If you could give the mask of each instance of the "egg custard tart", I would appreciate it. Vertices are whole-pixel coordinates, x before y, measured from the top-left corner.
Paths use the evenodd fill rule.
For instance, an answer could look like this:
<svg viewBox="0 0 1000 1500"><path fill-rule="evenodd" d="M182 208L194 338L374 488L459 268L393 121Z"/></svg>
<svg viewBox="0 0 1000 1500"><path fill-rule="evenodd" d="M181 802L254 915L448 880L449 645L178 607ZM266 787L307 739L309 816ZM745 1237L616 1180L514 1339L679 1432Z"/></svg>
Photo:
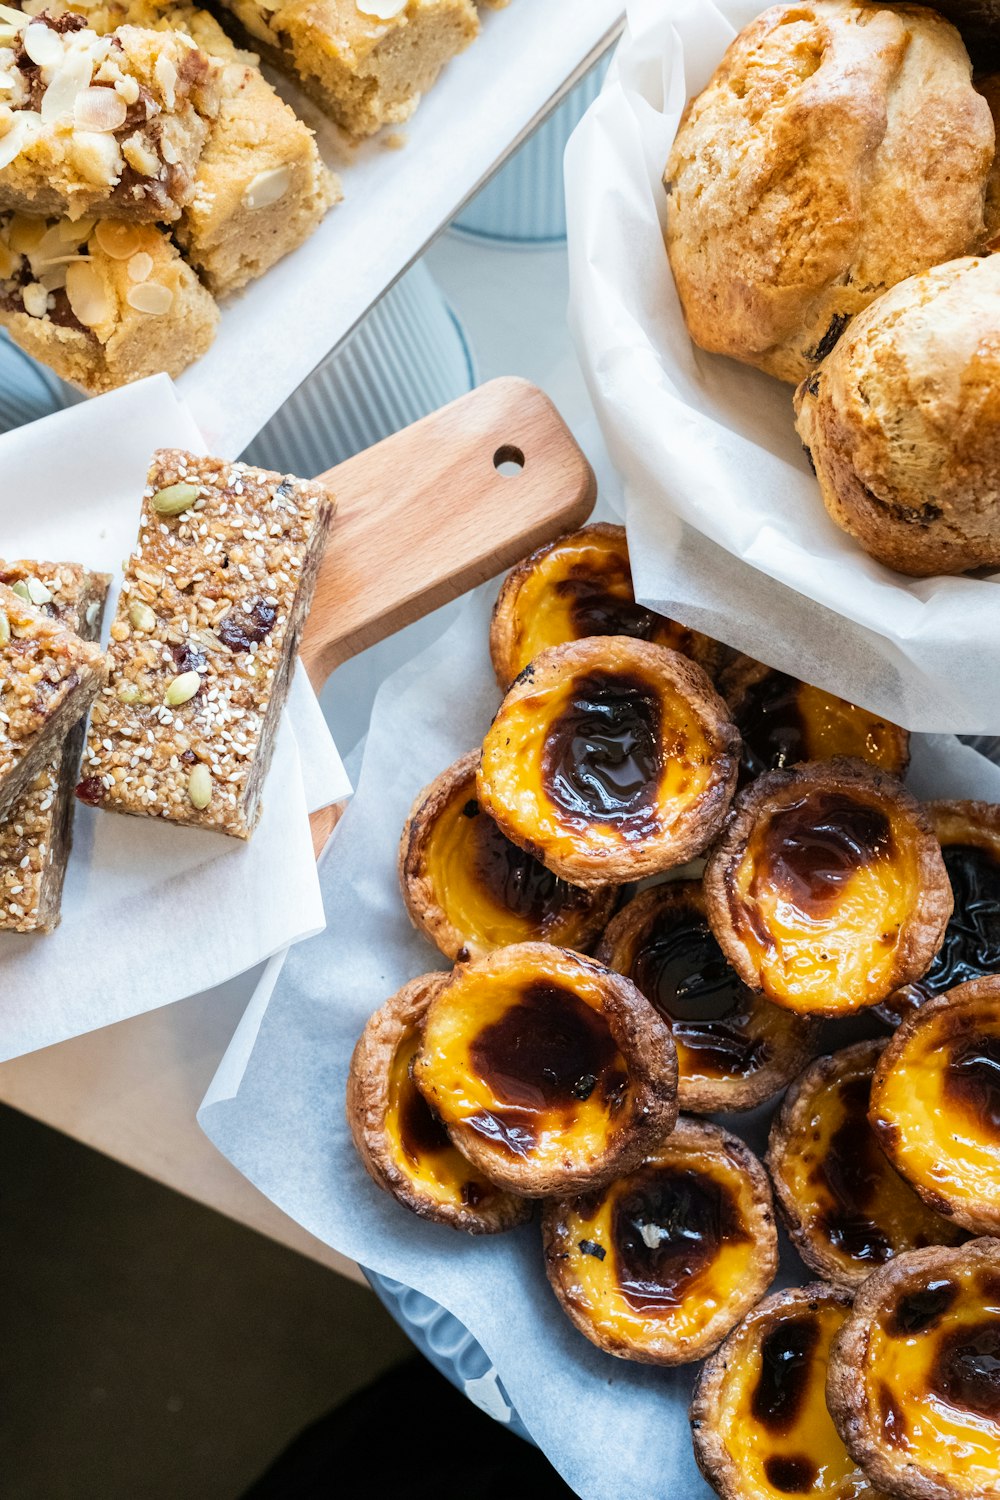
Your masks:
<svg viewBox="0 0 1000 1500"><path fill-rule="evenodd" d="M742 1141L713 1125L682 1118L673 1133L652 1150L641 1164L600 1190L570 1199L548 1201L543 1207L542 1222L546 1271L560 1304L578 1330L606 1353L647 1364L674 1365L696 1360L710 1352L765 1292L777 1269L777 1240L770 1189L761 1164Z"/></svg>
<svg viewBox="0 0 1000 1500"><path fill-rule="evenodd" d="M668 881L638 893L611 920L597 950L598 959L633 981L670 1025L678 1057L678 1100L681 1109L698 1114L755 1108L784 1087L810 1060L818 1023L777 1007L759 993L749 990L726 960L710 928L700 881Z"/></svg>
<svg viewBox="0 0 1000 1500"><path fill-rule="evenodd" d="M937 801L926 806L939 842L955 900L942 945L924 976L901 989L878 1008L879 1016L893 1026L932 996L974 979L1000 973L1000 805L971 801Z"/></svg>
<svg viewBox="0 0 1000 1500"><path fill-rule="evenodd" d="M676 1120L676 1056L669 1029L632 983L590 959L547 944L527 943L508 947L458 967L430 1002L414 1073L419 1089L442 1119L453 1141L477 1168L500 1186L529 1197L584 1190L631 1168Z"/></svg>
<svg viewBox="0 0 1000 1500"><path fill-rule="evenodd" d="M498 1233L528 1220L532 1205L500 1189L473 1167L453 1145L445 1129L414 1083L413 1068L427 1006L449 976L433 972L409 982L369 1019L355 1047L350 1064L346 1095L347 1120L362 1163L375 1182L417 1215L475 1234Z"/></svg>
<svg viewBox="0 0 1000 1500"><path fill-rule="evenodd" d="M849 1293L815 1282L804 1287L774 1293L751 1310L704 1366L695 1385L690 1410L694 1454L703 1475L724 1500L785 1500L788 1495L808 1496L810 1500L882 1500L848 1453L828 1413L825 1389L830 1348L852 1306Z"/></svg>
<svg viewBox="0 0 1000 1500"><path fill-rule="evenodd" d="M411 920L449 959L461 962L516 942L541 940L587 952L606 925L618 896L614 887L585 889L567 884L521 848L509 841L478 803L475 784L480 752L476 751L460 759L418 795L403 831L398 863L401 890Z"/></svg>
<svg viewBox="0 0 1000 1500"><path fill-rule="evenodd" d="M855 759L807 763L791 772L768 772L743 790L708 861L704 879L710 921L721 948L744 981L784 1007L802 1013L834 1017L873 1005L925 972L941 942L953 902L941 852L924 810L897 780Z"/></svg>
<svg viewBox="0 0 1000 1500"><path fill-rule="evenodd" d="M702 851L719 830L735 786L740 739L703 669L675 651L622 637L597 637L547 649L527 667L507 694L486 737L477 782L479 801L511 841L532 853L561 878L582 886L624 883L683 864Z"/></svg>
<svg viewBox="0 0 1000 1500"><path fill-rule="evenodd" d="M884 1150L896 1168L932 1207L973 1232L1000 1231L1000 977L971 981L929 1001L899 1027L882 1054L872 1085L870 1119Z"/></svg>
<svg viewBox="0 0 1000 1500"><path fill-rule="evenodd" d="M835 1284L855 1287L879 1266L903 1251L935 1244L953 1244L963 1237L954 1224L936 1214L892 1168L867 1120L872 1077L885 1041L863 1041L815 1061L789 1090L772 1123L766 1161L775 1189L778 1205L791 1238L805 1263Z"/></svg>
<svg viewBox="0 0 1000 1500"><path fill-rule="evenodd" d="M742 738L741 780L746 781L767 771L787 768L803 762L827 760L838 757L858 758L896 776L903 776L909 761L909 734L898 726L851 703L743 655L728 665L719 682Z"/></svg>
<svg viewBox="0 0 1000 1500"><path fill-rule="evenodd" d="M494 607L490 633L490 654L500 686L504 691L535 657L552 646L594 636L631 637L674 649L694 659L712 675L721 662L723 648L718 643L636 603L625 528L599 522L562 537L536 550L508 574Z"/></svg>
<svg viewBox="0 0 1000 1500"><path fill-rule="evenodd" d="M871 1479L893 1495L920 1500L996 1500L1000 1493L1000 1239L975 1239L957 1248L936 1247L908 1252L873 1274L859 1289L854 1306L832 1346L827 1385L828 1408L847 1448Z"/></svg>

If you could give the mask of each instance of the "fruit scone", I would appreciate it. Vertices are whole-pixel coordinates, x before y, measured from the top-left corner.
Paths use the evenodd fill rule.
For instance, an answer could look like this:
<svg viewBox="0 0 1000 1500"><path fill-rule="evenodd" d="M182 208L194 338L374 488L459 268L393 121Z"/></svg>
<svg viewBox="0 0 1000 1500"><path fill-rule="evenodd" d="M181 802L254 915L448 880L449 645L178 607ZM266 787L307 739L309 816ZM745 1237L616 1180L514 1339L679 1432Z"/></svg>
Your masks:
<svg viewBox="0 0 1000 1500"><path fill-rule="evenodd" d="M71 7L60 0L29 0L23 10L65 16L77 12L85 16L88 27L106 37L125 24L187 38L219 68L218 103L195 169L191 191L174 227L174 237L213 294L224 296L243 287L305 241L342 195L339 182L322 161L313 134L262 75L255 54L237 48L213 16L195 5L156 0L79 0Z"/></svg>
<svg viewBox="0 0 1000 1500"><path fill-rule="evenodd" d="M424 92L434 83L443 65L475 39L480 25L474 0L222 0L264 56L293 72L325 111L353 138L367 137L386 124L401 124L411 116Z"/></svg>
<svg viewBox="0 0 1000 1500"><path fill-rule="evenodd" d="M163 227L110 220L39 218L0 213L0 324L18 345L61 377L94 395L161 371L176 377L207 350L215 336L220 314L216 303L181 256Z"/></svg>
<svg viewBox="0 0 1000 1500"><path fill-rule="evenodd" d="M143 222L175 221L194 194L196 170L220 103L222 67L183 34L125 25L102 37L76 12L34 18L5 6L0 15L0 207L39 213L65 214L76 219L92 213Z"/></svg>

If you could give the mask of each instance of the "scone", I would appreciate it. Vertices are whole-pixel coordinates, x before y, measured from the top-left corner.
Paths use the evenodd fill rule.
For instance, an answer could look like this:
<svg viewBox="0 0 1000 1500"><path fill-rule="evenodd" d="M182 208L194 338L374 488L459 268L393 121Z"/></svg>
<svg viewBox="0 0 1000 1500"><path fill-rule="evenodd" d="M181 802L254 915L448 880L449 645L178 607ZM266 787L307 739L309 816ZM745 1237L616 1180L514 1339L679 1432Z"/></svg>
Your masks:
<svg viewBox="0 0 1000 1500"><path fill-rule="evenodd" d="M910 576L953 574L1000 563L1000 256L959 258L901 282L859 317L831 354L796 393L797 429L811 458L829 515L878 561Z"/></svg>
<svg viewBox="0 0 1000 1500"><path fill-rule="evenodd" d="M957 30L931 10L819 0L813 4L770 7L735 39L705 90L685 110L665 172L668 253L689 333L698 346L752 364L786 381L799 382L833 347L849 321L883 291L916 272L982 248L984 188L994 157L994 129L988 105L972 86L969 57Z"/></svg>

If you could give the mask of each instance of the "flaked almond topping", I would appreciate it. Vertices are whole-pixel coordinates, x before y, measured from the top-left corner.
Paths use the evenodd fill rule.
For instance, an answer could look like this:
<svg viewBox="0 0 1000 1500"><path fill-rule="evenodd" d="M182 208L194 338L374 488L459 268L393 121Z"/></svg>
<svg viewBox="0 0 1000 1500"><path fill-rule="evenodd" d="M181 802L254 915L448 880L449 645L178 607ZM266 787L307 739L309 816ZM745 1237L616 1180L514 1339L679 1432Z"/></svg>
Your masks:
<svg viewBox="0 0 1000 1500"><path fill-rule="evenodd" d="M65 288L67 261L62 264L54 266L50 269L44 271L39 278L40 283L48 293Z"/></svg>
<svg viewBox="0 0 1000 1500"><path fill-rule="evenodd" d="M134 283L141 283L147 280L153 269L153 258L145 251L137 253L131 257L127 265L127 274L130 281Z"/></svg>
<svg viewBox="0 0 1000 1500"><path fill-rule="evenodd" d="M5 611L0 608L0 646L5 646L10 643L11 633L9 619Z"/></svg>
<svg viewBox="0 0 1000 1500"><path fill-rule="evenodd" d="M74 115L78 99L82 92L88 91L91 80L91 63L88 56L81 52L66 57L52 73L46 90L41 101L41 119L48 123Z"/></svg>
<svg viewBox="0 0 1000 1500"><path fill-rule="evenodd" d="M35 318L43 318L47 310L47 300L48 294L44 286L37 282L33 282L24 286L22 290L22 302L25 312Z"/></svg>
<svg viewBox="0 0 1000 1500"><path fill-rule="evenodd" d="M157 58L154 68L154 74L163 94L168 109L173 109L175 102L175 92L177 80L177 71L172 61L164 55Z"/></svg>
<svg viewBox="0 0 1000 1500"><path fill-rule="evenodd" d="M96 328L106 321L109 315L109 307L107 294L101 279L88 261L76 259L66 269L66 294L73 314L84 327Z"/></svg>
<svg viewBox="0 0 1000 1500"><path fill-rule="evenodd" d="M121 143L121 148L125 159L136 172L147 177L154 177L158 175L160 167L160 160L138 130Z"/></svg>
<svg viewBox="0 0 1000 1500"><path fill-rule="evenodd" d="M406 8L408 0L356 0L357 8L362 14L384 21L392 19L401 14Z"/></svg>
<svg viewBox="0 0 1000 1500"><path fill-rule="evenodd" d="M89 87L82 90L76 97L74 113L75 125L79 130L101 132L114 132L125 124L127 107L124 99L111 88Z"/></svg>
<svg viewBox="0 0 1000 1500"><path fill-rule="evenodd" d="M55 226L58 238L65 246L72 248L79 247L89 237L95 226L95 219L90 217L73 220L63 219Z"/></svg>
<svg viewBox="0 0 1000 1500"><path fill-rule="evenodd" d="M0 168L8 166L37 135L41 126L41 118L33 112L21 111L14 118L9 128L0 140Z"/></svg>
<svg viewBox="0 0 1000 1500"><path fill-rule="evenodd" d="M115 80L114 89L128 106L137 102L140 92L138 81L134 77L126 76Z"/></svg>
<svg viewBox="0 0 1000 1500"><path fill-rule="evenodd" d="M142 232L126 222L103 220L94 225L94 238L101 251L113 260L128 260L140 249L143 242Z"/></svg>
<svg viewBox="0 0 1000 1500"><path fill-rule="evenodd" d="M0 4L0 22L4 27L12 30L17 34L24 31L31 17L26 13L9 6Z"/></svg>
<svg viewBox="0 0 1000 1500"><path fill-rule="evenodd" d="M64 51L62 35L44 23L33 21L25 29L22 41L25 52L31 61L41 67L49 68L56 67L62 59Z"/></svg>
<svg viewBox="0 0 1000 1500"><path fill-rule="evenodd" d="M169 311L173 302L173 291L159 283L147 281L130 287L126 301L135 310L152 315L163 315Z"/></svg>
<svg viewBox="0 0 1000 1500"><path fill-rule="evenodd" d="M16 213L11 220L8 231L8 242L13 250L23 254L29 253L40 243L46 233L47 228L45 219L35 219Z"/></svg>
<svg viewBox="0 0 1000 1500"><path fill-rule="evenodd" d="M288 165L283 166L259 173L255 176L244 192L243 203L247 208L254 210L263 208L280 200L287 192L291 183L291 169Z"/></svg>

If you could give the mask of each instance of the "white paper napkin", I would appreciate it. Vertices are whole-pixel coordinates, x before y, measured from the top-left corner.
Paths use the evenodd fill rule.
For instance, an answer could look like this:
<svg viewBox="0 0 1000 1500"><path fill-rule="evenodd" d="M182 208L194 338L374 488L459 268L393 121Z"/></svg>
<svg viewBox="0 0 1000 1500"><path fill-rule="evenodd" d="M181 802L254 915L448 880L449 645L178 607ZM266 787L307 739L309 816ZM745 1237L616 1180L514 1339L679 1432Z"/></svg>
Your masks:
<svg viewBox="0 0 1000 1500"><path fill-rule="evenodd" d="M458 1317L484 1348L525 1426L577 1494L587 1500L708 1500L709 1491L694 1465L686 1413L694 1369L659 1370L614 1359L591 1346L563 1315L545 1278L537 1222L509 1235L476 1239L419 1220L374 1186L359 1164L346 1124L343 1103L349 1056L368 1016L401 984L420 973L446 967L444 959L410 925L398 889L395 848L411 801L425 783L483 738L499 699L487 652L488 613L497 590L493 584L470 598L449 632L387 680L377 695L357 791L320 873L329 921L325 933L269 965L198 1116L208 1136L257 1187L313 1234L357 1262L427 1294ZM1000 770L947 735L914 740L911 782L919 794L1000 800ZM767 1110L727 1121L760 1151L766 1138ZM807 1281L812 1275L787 1252L785 1280Z"/></svg>
<svg viewBox="0 0 1000 1500"><path fill-rule="evenodd" d="M1000 733L1000 587L997 579L945 578L911 581L874 562L829 519L793 427L790 387L736 362L696 350L687 336L663 243L665 200L660 181L685 99L705 86L733 35L764 7L753 0L631 0L627 31L604 89L571 139L566 158L571 284L571 325L608 447L625 482L630 543L637 594L649 604L770 663L916 730Z"/></svg>
<svg viewBox="0 0 1000 1500"><path fill-rule="evenodd" d="M0 1061L163 1005L222 982L323 927L323 912L307 813L349 793L350 786L305 674L297 671L266 784L262 819L249 843L145 819L116 816L76 804L74 837L59 928L47 935L0 934ZM134 545L147 466L154 448L174 445L205 453L202 435L166 377L158 377L55 414L0 438L0 556L76 561L112 574L114 582L105 615L105 642L120 583L122 564Z"/></svg>

